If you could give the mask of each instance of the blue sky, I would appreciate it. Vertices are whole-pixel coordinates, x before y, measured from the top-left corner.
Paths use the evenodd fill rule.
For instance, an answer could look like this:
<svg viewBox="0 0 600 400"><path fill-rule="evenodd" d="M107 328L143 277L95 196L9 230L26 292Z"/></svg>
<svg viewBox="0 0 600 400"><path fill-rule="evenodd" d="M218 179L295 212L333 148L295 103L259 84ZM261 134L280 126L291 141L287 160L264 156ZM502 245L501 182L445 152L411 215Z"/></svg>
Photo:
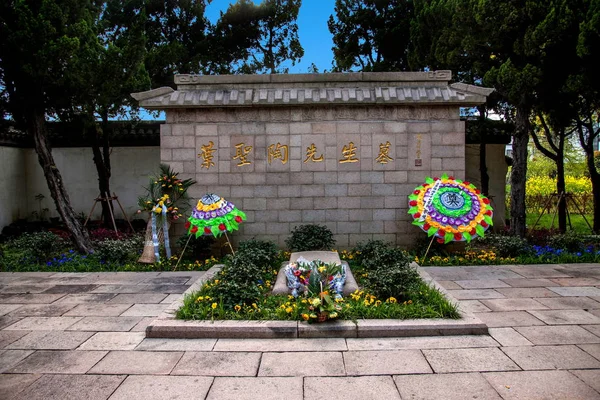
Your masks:
<svg viewBox="0 0 600 400"><path fill-rule="evenodd" d="M332 36L327 27L327 21L334 12L335 0L303 0L300 10L297 23L299 28L299 38L305 52L301 62L290 68L290 73L306 73L312 62L318 67L320 73L326 69L331 71L333 57L332 46L333 48ZM235 2L234 0L213 0L207 7L205 14L213 23L218 19L220 11L225 11L229 5ZM255 0L255 4L261 1Z"/></svg>

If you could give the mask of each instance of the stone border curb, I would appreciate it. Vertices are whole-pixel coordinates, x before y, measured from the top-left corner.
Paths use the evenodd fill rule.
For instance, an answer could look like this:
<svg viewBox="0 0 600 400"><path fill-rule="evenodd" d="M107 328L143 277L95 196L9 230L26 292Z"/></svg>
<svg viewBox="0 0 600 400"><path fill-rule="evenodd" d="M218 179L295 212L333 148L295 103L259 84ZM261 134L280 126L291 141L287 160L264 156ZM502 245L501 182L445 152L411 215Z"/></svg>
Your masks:
<svg viewBox="0 0 600 400"><path fill-rule="evenodd" d="M457 320L447 319L418 319L404 320L378 319L351 321L335 321L318 324L309 324L305 322L289 321L185 321L175 319L174 313L183 305L184 296L196 291L208 280L212 279L221 269L223 265L215 265L202 276L146 328L146 338L233 338L237 339L254 338L358 338L381 337L436 336L463 335L479 335L488 334L488 326L471 313L461 309L462 318ZM451 303L460 304L427 273L413 263L423 280L441 291Z"/></svg>

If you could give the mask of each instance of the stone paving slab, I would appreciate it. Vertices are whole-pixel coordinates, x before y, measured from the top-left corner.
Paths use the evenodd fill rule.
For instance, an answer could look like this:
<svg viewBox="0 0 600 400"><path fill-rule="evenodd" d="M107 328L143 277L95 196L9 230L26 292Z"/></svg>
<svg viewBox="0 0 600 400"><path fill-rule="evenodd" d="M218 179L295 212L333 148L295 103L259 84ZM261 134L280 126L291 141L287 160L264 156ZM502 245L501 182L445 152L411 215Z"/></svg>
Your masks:
<svg viewBox="0 0 600 400"><path fill-rule="evenodd" d="M528 326L544 325L545 323L525 311L510 311L508 312L478 313L475 315L479 318L490 328L497 327L505 327Z"/></svg>
<svg viewBox="0 0 600 400"><path fill-rule="evenodd" d="M17 331L4 330L0 331L0 349L1 349L16 341L30 332L28 331Z"/></svg>
<svg viewBox="0 0 600 400"><path fill-rule="evenodd" d="M234 377L216 377L207 397L206 400L280 400L284 398L287 400L303 400L303 381L301 377L260 377L256 378ZM329 389L330 395L333 390Z"/></svg>
<svg viewBox="0 0 600 400"><path fill-rule="evenodd" d="M279 353L267 352L263 353L258 372L258 376L341 376L345 375L344 361L341 352L287 352Z"/></svg>
<svg viewBox="0 0 600 400"><path fill-rule="evenodd" d="M595 335L600 337L600 325L598 324L594 325L582 325L582 327Z"/></svg>
<svg viewBox="0 0 600 400"><path fill-rule="evenodd" d="M73 350L92 336L94 332L80 332L58 331L32 331L25 336L6 347L12 349L52 350ZM18 333L22 331L14 331Z"/></svg>
<svg viewBox="0 0 600 400"><path fill-rule="evenodd" d="M49 286L45 284L34 284L30 285L10 285L0 288L0 293L5 294L38 294L43 292L49 289Z"/></svg>
<svg viewBox="0 0 600 400"><path fill-rule="evenodd" d="M121 383L125 377L116 375L105 376L91 375L44 375L34 382L28 387L19 393L13 400L79 400L83 399L90 400L104 400L108 398Z"/></svg>
<svg viewBox="0 0 600 400"><path fill-rule="evenodd" d="M436 282L438 283L438 284L448 290L458 289L459 290L463 288L453 281L445 280L440 280Z"/></svg>
<svg viewBox="0 0 600 400"><path fill-rule="evenodd" d="M599 377L600 375L600 371L596 370L574 370L569 372L576 376L584 382L595 390L600 392L600 381Z"/></svg>
<svg viewBox="0 0 600 400"><path fill-rule="evenodd" d="M548 307L539 302L538 299L522 298L511 298L507 299L481 300L481 303L488 308L493 311L516 311L544 309L548 309Z"/></svg>
<svg viewBox="0 0 600 400"><path fill-rule="evenodd" d="M559 271L555 269L556 265L550 264L546 265L542 264L539 264L535 266L524 266L510 267L509 269L526 278L532 278L536 279L543 278L568 278L568 275Z"/></svg>
<svg viewBox="0 0 600 400"><path fill-rule="evenodd" d="M401 398L391 376L362 376L360 377L308 377L304 379L304 400L369 400L373 399L400 400Z"/></svg>
<svg viewBox="0 0 600 400"><path fill-rule="evenodd" d="M45 294L21 294L9 295L9 297L1 299L1 302L7 304L50 304L66 295L64 294Z"/></svg>
<svg viewBox="0 0 600 400"><path fill-rule="evenodd" d="M579 344L578 347L585 351L597 359L600 360L600 344Z"/></svg>
<svg viewBox="0 0 600 400"><path fill-rule="evenodd" d="M167 296L166 294L158 293L148 293L146 294L118 294L109 300L108 303L114 303L137 304L150 304L154 303L157 304L164 300Z"/></svg>
<svg viewBox="0 0 600 400"><path fill-rule="evenodd" d="M102 317L113 316L115 317L120 315L131 307L134 304L102 304L87 303L83 304L79 304L64 314L64 316Z"/></svg>
<svg viewBox="0 0 600 400"><path fill-rule="evenodd" d="M106 355L107 351L53 351L39 350L32 354L12 368L7 371L10 373L23 373L68 374L84 374Z"/></svg>
<svg viewBox="0 0 600 400"><path fill-rule="evenodd" d="M555 286L554 282L548 279L541 278L541 279L514 278L509 278L507 279L502 279L502 281L506 283L512 287L519 288L519 287L524 288L542 287Z"/></svg>
<svg viewBox="0 0 600 400"><path fill-rule="evenodd" d="M175 375L221 376L256 376L258 370L261 357L261 353L225 352L186 352L175 368L170 374Z"/></svg>
<svg viewBox="0 0 600 400"><path fill-rule="evenodd" d="M482 375L478 373L454 373L450 374L412 375L404 375L394 376L394 380L402 398L405 399L436 399L453 400L476 399L484 399L488 400L501 399L497 393Z"/></svg>
<svg viewBox="0 0 600 400"><path fill-rule="evenodd" d="M485 373L483 374L486 379L503 398L507 400L520 399L548 399L581 400L596 400L600 399L600 394L573 375L566 371L525 371L523 372L513 372Z"/></svg>
<svg viewBox="0 0 600 400"><path fill-rule="evenodd" d="M596 286L600 285L600 280L595 278L552 278L552 282L561 286L569 286L573 287L580 286ZM555 285L548 285L551 286L557 286Z"/></svg>
<svg viewBox="0 0 600 400"><path fill-rule="evenodd" d="M459 300L471 300L490 299L505 298L505 296L497 291L493 289L478 289L468 290L449 290L448 292L455 298Z"/></svg>
<svg viewBox="0 0 600 400"><path fill-rule="evenodd" d="M321 338L307 339L295 338L293 339L219 339L214 347L213 351L232 351L255 352L301 352L314 351L319 352L344 351L348 350L346 342L343 338L333 338L325 339Z"/></svg>
<svg viewBox="0 0 600 400"><path fill-rule="evenodd" d="M486 280L458 280L454 282L463 289L483 289L504 288L509 288L510 286L506 283L498 279L490 279Z"/></svg>
<svg viewBox="0 0 600 400"><path fill-rule="evenodd" d="M568 325L591 324L600 324L600 318L583 310L549 310L545 311L533 310L528 312L532 314L532 315L550 325Z"/></svg>
<svg viewBox="0 0 600 400"><path fill-rule="evenodd" d="M42 330L46 331L53 330L64 330L70 327L82 319L82 317L27 317L5 328L7 330Z"/></svg>
<svg viewBox="0 0 600 400"><path fill-rule="evenodd" d="M213 381L212 377L171 376L170 376L128 376L125 380L111 396L109 400L149 400L178 399L182 400L193 399L204 399L208 393Z"/></svg>
<svg viewBox="0 0 600 400"><path fill-rule="evenodd" d="M74 284L70 285L55 285L44 291L43 293L48 294L76 294L90 292L99 286L98 285L84 284Z"/></svg>
<svg viewBox="0 0 600 400"><path fill-rule="evenodd" d="M158 339L146 338L134 349L140 351L212 351L218 339Z"/></svg>
<svg viewBox="0 0 600 400"><path fill-rule="evenodd" d="M152 317L156 317L160 315L165 309L170 306L167 304L135 304L120 315L122 316L131 316Z"/></svg>
<svg viewBox="0 0 600 400"><path fill-rule="evenodd" d="M38 374L2 374L0 377L0 399L10 400L11 399L30 385L42 376Z"/></svg>
<svg viewBox="0 0 600 400"><path fill-rule="evenodd" d="M556 293L546 288L536 287L538 288L500 288L496 289L499 293L503 294L506 298L536 298L553 297L558 296Z"/></svg>
<svg viewBox="0 0 600 400"><path fill-rule="evenodd" d="M419 337L381 338L368 338L346 339L348 351L374 350L391 350L414 349L434 349L459 348L495 347L499 344L487 335L466 335L464 336L441 336Z"/></svg>
<svg viewBox="0 0 600 400"><path fill-rule="evenodd" d="M4 373L17 364L32 354L34 352L31 350L2 350L0 353L0 373Z"/></svg>
<svg viewBox="0 0 600 400"><path fill-rule="evenodd" d="M92 331L130 331L135 325L141 321L141 317L86 317L82 318L76 317L80 320L68 328L69 330Z"/></svg>
<svg viewBox="0 0 600 400"><path fill-rule="evenodd" d="M21 318L16 317L2 316L4 317L0 317L0 329L5 329L5 328L10 326L23 319Z"/></svg>
<svg viewBox="0 0 600 400"><path fill-rule="evenodd" d="M473 313L482 312L488 312L492 310L486 306L479 300L462 300L464 301L460 301L459 305L461 310L465 312Z"/></svg>
<svg viewBox="0 0 600 400"><path fill-rule="evenodd" d="M422 350L433 370L437 373L466 372L489 371L504 371L519 370L519 367L502 352L497 348L469 348L465 349Z"/></svg>
<svg viewBox="0 0 600 400"><path fill-rule="evenodd" d="M344 353L344 363L348 375L383 375L406 374L420 374L433 373L427 361L420 350L387 350L385 351L356 351Z"/></svg>
<svg viewBox="0 0 600 400"><path fill-rule="evenodd" d="M506 354L524 370L565 369L589 369L593 368L600 369L600 361L591 356L576 346L572 345L562 345L560 346L536 346L514 347L507 347L502 349Z"/></svg>
<svg viewBox="0 0 600 400"><path fill-rule="evenodd" d="M3 316L12 312L18 309L24 305L21 304L0 304L0 316Z"/></svg>
<svg viewBox="0 0 600 400"><path fill-rule="evenodd" d="M88 372L91 374L116 374L139 375L168 375L183 355L183 352L146 352L124 351L111 351L98 363Z"/></svg>
<svg viewBox="0 0 600 400"><path fill-rule="evenodd" d="M570 297L589 296L600 296L600 288L594 287L549 287L548 289L562 296Z"/></svg>
<svg viewBox="0 0 600 400"><path fill-rule="evenodd" d="M74 304L63 303L65 304L52 304L48 305L32 304L24 305L20 307L16 310L10 313L9 316L18 317L47 317L60 316L66 313L76 305Z"/></svg>
<svg viewBox="0 0 600 400"><path fill-rule="evenodd" d="M86 341L80 345L79 350L134 350L139 343L144 340L145 334L142 332L98 332Z"/></svg>
<svg viewBox="0 0 600 400"><path fill-rule="evenodd" d="M600 338L594 335L588 331L576 325L566 325L562 326L542 326L520 327L515 328L518 332L534 344L539 345L564 344L577 344L600 343Z"/></svg>
<svg viewBox="0 0 600 400"><path fill-rule="evenodd" d="M101 294L93 293L88 293L86 294L69 294L57 300L54 304L71 303L81 304L82 303L92 303L94 304L99 303L103 303L110 300L117 295L113 293Z"/></svg>
<svg viewBox="0 0 600 400"><path fill-rule="evenodd" d="M600 303L588 297L556 297L552 298L548 298L534 299L550 309L555 309L559 310L563 309L567 310L588 309L592 309L596 308L600 309Z"/></svg>
<svg viewBox="0 0 600 400"><path fill-rule="evenodd" d="M505 327L503 328L489 328L489 334L502 346L523 346L534 345L532 343L516 331L511 327Z"/></svg>

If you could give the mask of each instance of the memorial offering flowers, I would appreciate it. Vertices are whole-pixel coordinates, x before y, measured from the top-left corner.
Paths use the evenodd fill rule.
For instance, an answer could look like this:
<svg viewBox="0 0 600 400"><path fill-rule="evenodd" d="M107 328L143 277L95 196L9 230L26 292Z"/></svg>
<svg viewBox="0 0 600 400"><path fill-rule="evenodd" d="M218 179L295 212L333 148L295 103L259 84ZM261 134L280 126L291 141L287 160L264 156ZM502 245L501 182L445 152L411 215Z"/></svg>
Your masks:
<svg viewBox="0 0 600 400"><path fill-rule="evenodd" d="M346 275L345 266L333 263L327 264L318 260L311 262L303 262L291 263L284 269L288 282L288 286L292 291L292 296L297 297L301 292L306 301L302 302L302 311L301 315L304 320L322 322L329 319L335 319L343 308L338 303L343 302L342 295Z"/></svg>
<svg viewBox="0 0 600 400"><path fill-rule="evenodd" d="M187 191L196 181L189 179L182 180L178 177L179 173L175 172L167 165L161 163L159 172L155 176L151 176L149 184L146 188L146 193L138 198L138 213L145 211L149 212L153 211L159 214L163 211L158 211L157 204L161 209L164 204L167 208L167 215L171 220L176 220L182 216L182 213L187 206L187 199L188 201Z"/></svg>
<svg viewBox="0 0 600 400"><path fill-rule="evenodd" d="M239 229L239 224L246 219L246 215L232 204L219 196L215 194L207 194L200 199L194 209L185 226L189 233L197 238L203 235L212 235L217 237L228 231L233 231Z"/></svg>
<svg viewBox="0 0 600 400"><path fill-rule="evenodd" d="M408 212L414 219L413 224L424 230L429 237L436 236L438 243L447 243L453 241L470 241L477 237L484 237L484 233L492 224L493 210L487 197L483 196L479 190L472 184L444 174L439 178L433 178L427 177L424 184L417 187L409 196L409 208Z"/></svg>

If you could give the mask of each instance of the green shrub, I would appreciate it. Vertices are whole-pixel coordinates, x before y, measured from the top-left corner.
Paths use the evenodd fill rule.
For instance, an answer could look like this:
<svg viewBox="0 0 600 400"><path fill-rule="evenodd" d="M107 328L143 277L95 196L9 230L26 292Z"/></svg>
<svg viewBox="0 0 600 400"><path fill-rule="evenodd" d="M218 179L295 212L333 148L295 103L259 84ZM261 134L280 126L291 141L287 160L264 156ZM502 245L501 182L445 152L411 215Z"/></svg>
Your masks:
<svg viewBox="0 0 600 400"><path fill-rule="evenodd" d="M335 246L335 241L333 238L333 234L330 229L325 226L311 224L294 227L289 238L287 238L285 242L290 251L295 252L303 251L330 250Z"/></svg>
<svg viewBox="0 0 600 400"><path fill-rule="evenodd" d="M365 273L364 279L365 287L374 293L378 298L386 298L393 297L402 298L408 292L416 289L421 282L418 272L410 264L412 260L409 254L398 248L392 247L380 241L370 241L364 244L359 244L356 250L361 252L359 258Z"/></svg>
<svg viewBox="0 0 600 400"><path fill-rule="evenodd" d="M264 272L277 260L277 249L275 244L269 242L254 240L240 243L239 248L235 255L229 258L218 277L220 284L215 287L214 296L221 300L224 305L230 308L237 304L251 304L257 302L261 296L261 288L259 287L263 282L262 280Z"/></svg>
<svg viewBox="0 0 600 400"><path fill-rule="evenodd" d="M566 250L570 252L578 252L583 250L585 245L585 236L577 233L573 231L569 231L569 232L552 236L548 240L547 245L555 249L559 249Z"/></svg>
<svg viewBox="0 0 600 400"><path fill-rule="evenodd" d="M525 255L531 252L531 247L528 243L527 240L518 236L513 236L494 234L490 234L479 240L479 244L483 244L491 246L494 250L497 256L502 257L517 257L521 255Z"/></svg>
<svg viewBox="0 0 600 400"><path fill-rule="evenodd" d="M49 259L58 254L66 247L67 242L59 236L53 233L45 231L46 232L25 233L8 243L7 248L19 254L21 258L24 258L34 262L44 262Z"/></svg>
<svg viewBox="0 0 600 400"><path fill-rule="evenodd" d="M210 256L211 251L211 247L214 242L214 236L201 236L197 238L193 237L189 240L189 236L186 232L186 234L180 237L176 242L178 247L183 250L184 246L188 245L187 246L182 258L189 260L199 260L204 259Z"/></svg>
<svg viewBox="0 0 600 400"><path fill-rule="evenodd" d="M96 244L95 255L101 260L106 263L122 265L137 260L144 245L144 238L140 235L136 235L125 239L108 239Z"/></svg>

